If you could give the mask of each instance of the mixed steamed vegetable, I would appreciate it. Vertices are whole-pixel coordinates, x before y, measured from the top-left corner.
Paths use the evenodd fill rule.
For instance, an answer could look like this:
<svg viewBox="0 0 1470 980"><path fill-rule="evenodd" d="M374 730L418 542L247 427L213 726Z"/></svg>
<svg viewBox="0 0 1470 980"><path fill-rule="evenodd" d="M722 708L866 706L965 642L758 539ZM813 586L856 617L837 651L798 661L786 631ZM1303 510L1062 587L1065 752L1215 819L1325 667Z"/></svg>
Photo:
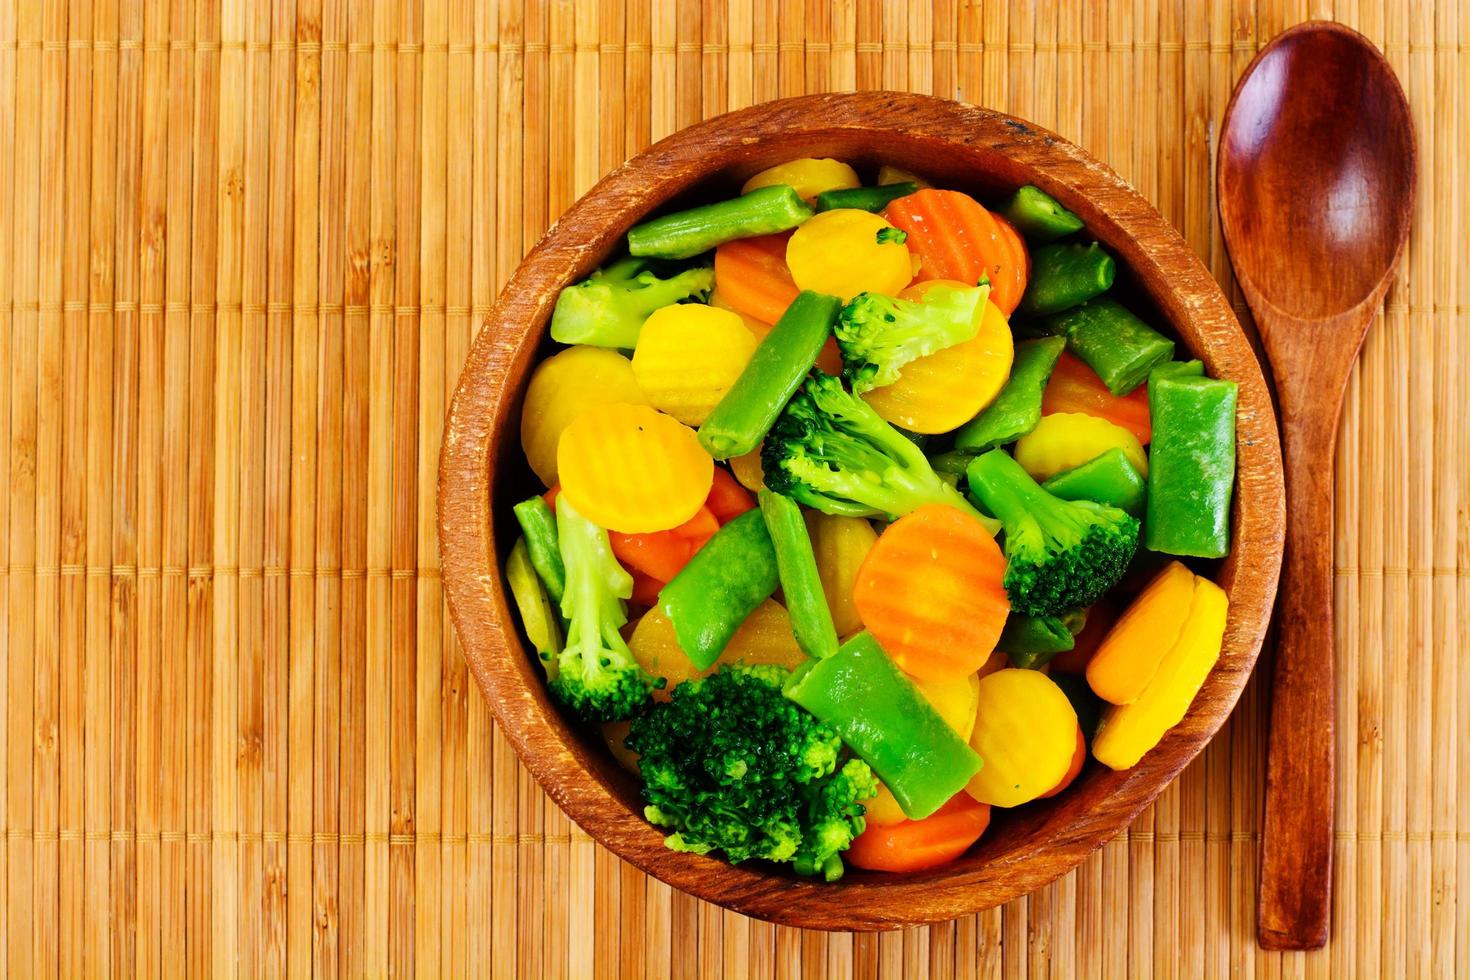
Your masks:
<svg viewBox="0 0 1470 980"><path fill-rule="evenodd" d="M789 864L797 873L837 879L847 863L879 872L919 871L954 859L981 838L996 807L1013 808L1062 792L1092 759L1115 770L1132 767L1180 721L1221 652L1227 595L1202 572L1227 553L1235 464L1235 383L1211 378L1113 293L1116 261L1057 200L1029 185L993 206L885 166L872 186L842 161L801 159L756 174L735 198L652 219L628 232L627 253L560 294L549 331L561 348L536 366L526 393L519 434L528 463L548 491L513 508L520 531L504 574L553 696L578 721L599 727L615 757L642 779L646 816L677 850Z"/></svg>

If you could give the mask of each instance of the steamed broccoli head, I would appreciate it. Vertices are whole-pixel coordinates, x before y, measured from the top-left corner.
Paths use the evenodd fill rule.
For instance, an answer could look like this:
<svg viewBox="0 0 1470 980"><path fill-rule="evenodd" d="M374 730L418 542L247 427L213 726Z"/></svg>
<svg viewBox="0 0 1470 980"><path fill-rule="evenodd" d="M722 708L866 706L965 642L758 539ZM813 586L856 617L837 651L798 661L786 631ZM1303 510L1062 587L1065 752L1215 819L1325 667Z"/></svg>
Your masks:
<svg viewBox="0 0 1470 980"><path fill-rule="evenodd" d="M1043 489L1011 456L998 448L975 458L966 471L971 493L1004 524L1007 567L1003 581L1013 610L1032 617L1058 616L1069 610L1090 605L1122 579L1137 548L1140 522L1119 508L1083 500L1066 502Z"/></svg>
<svg viewBox="0 0 1470 980"><path fill-rule="evenodd" d="M920 448L888 424L865 401L845 390L839 378L815 371L795 394L765 438L761 457L766 487L826 513L846 516L903 515L926 503L942 503L981 517L959 492L936 475Z"/></svg>
<svg viewBox="0 0 1470 980"><path fill-rule="evenodd" d="M560 609L568 624L566 646L546 666L551 693L581 719L596 722L620 721L632 717L647 704L658 682L640 667L618 630L627 622L625 600L631 595L633 580L612 554L607 532L576 512L564 493L557 497L559 545L567 575Z"/></svg>
<svg viewBox="0 0 1470 980"><path fill-rule="evenodd" d="M844 377L858 394L897 382L901 367L919 358L972 339L977 334L989 292L988 283L973 287L935 286L919 302L872 293L860 293L846 304L833 331L844 361Z"/></svg>
<svg viewBox="0 0 1470 980"><path fill-rule="evenodd" d="M864 801L877 794L877 780L865 762L855 758L845 759L839 736L781 693L788 671L773 665L735 665L673 688L671 701L659 704L633 721L625 746L638 753L647 817L653 824L673 829L666 842L671 849L697 853L720 851L733 863L756 858L791 864L799 874L820 874L833 881L843 873L839 855L864 828Z"/></svg>
<svg viewBox="0 0 1470 980"><path fill-rule="evenodd" d="M643 323L655 310L686 300L704 301L713 286L713 269L706 265L675 271L668 264L631 256L596 271L586 280L563 289L556 302L550 328L552 339L565 344L583 344L628 349L635 347Z"/></svg>

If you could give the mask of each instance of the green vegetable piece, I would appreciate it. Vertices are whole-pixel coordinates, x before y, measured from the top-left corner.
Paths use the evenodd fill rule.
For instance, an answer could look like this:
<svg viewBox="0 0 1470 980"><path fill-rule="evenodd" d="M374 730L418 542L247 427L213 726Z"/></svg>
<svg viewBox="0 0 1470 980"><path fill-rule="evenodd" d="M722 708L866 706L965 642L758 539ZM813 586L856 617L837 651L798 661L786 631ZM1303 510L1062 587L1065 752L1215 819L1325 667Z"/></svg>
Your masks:
<svg viewBox="0 0 1470 980"><path fill-rule="evenodd" d="M1127 459L1122 449L1116 447L1081 465L1056 474L1042 484L1043 489L1064 500L1088 500L1117 507L1135 517L1143 517L1147 495L1147 483Z"/></svg>
<svg viewBox="0 0 1470 980"><path fill-rule="evenodd" d="M991 450L973 461L966 472L970 491L1004 525L1007 566L1003 581L1013 611L1032 616L1056 616L1072 609L1089 606L1122 579L1137 548L1139 521L1118 508L1085 500L1064 501L1040 487L1014 459L1002 450Z"/></svg>
<svg viewBox="0 0 1470 980"><path fill-rule="evenodd" d="M844 361L843 375L856 395L897 382L902 367L912 361L976 337L990 288L986 285L965 288L939 287L930 290L921 302L865 292L858 294L843 307L833 332Z"/></svg>
<svg viewBox="0 0 1470 980"><path fill-rule="evenodd" d="M734 864L754 858L790 864L795 872L834 881L843 875L840 854L864 828L864 802L877 794L877 781L864 761L847 757L837 733L781 694L788 672L774 665L736 665L674 687L669 703L659 703L633 721L624 745L638 754L646 817L652 824L673 829L665 842L671 850L703 854L719 850Z"/></svg>
<svg viewBox="0 0 1470 980"><path fill-rule="evenodd" d="M1173 377L1200 377L1204 375L1204 370L1202 362L1198 360L1188 361L1171 361L1161 364L1153 369L1149 376L1150 382L1156 378Z"/></svg>
<svg viewBox="0 0 1470 980"><path fill-rule="evenodd" d="M1036 669L1050 661L1055 654L1072 649L1074 645L1074 634L1062 618L1053 616L1035 617L1012 613L1006 621L996 647L1006 653L1012 665L1019 668Z"/></svg>
<svg viewBox="0 0 1470 980"><path fill-rule="evenodd" d="M1012 369L1007 383L991 404L956 433L955 448L974 455L1014 441L1033 430L1040 421L1043 393L1065 344L1058 336L1016 343Z"/></svg>
<svg viewBox="0 0 1470 980"><path fill-rule="evenodd" d="M1230 546L1230 510L1235 477L1237 383L1169 372L1150 379L1149 398L1152 429L1144 544L1151 550L1174 555L1217 558L1227 556Z"/></svg>
<svg viewBox="0 0 1470 980"><path fill-rule="evenodd" d="M845 389L840 380L819 371L812 374L784 410L764 442L761 458L766 487L825 513L843 516L905 515L925 503L942 503L968 512L994 530L1000 525L982 515L952 486L935 475L921 449L882 419L865 401Z"/></svg>
<svg viewBox="0 0 1470 980"><path fill-rule="evenodd" d="M1033 250L1031 274L1024 294L1017 310L1026 315L1042 315L1067 310L1099 295L1112 286L1116 272L1115 261L1097 242L1086 244L1059 244L1045 245Z"/></svg>
<svg viewBox="0 0 1470 980"><path fill-rule="evenodd" d="M514 505L513 512L522 530L530 563L538 574L553 602L560 603L563 597L565 586L565 568L560 551L555 517L542 497L536 496Z"/></svg>
<svg viewBox="0 0 1470 980"><path fill-rule="evenodd" d="M707 669L718 659L734 633L756 607L773 594L778 584L778 569L775 551L762 514L753 509L728 522L706 543L659 593L659 609L671 620L680 647L699 671Z"/></svg>
<svg viewBox="0 0 1470 980"><path fill-rule="evenodd" d="M773 185L754 190L737 198L718 202L662 216L635 226L626 236L631 255L671 259L690 258L731 240L776 233L796 227L812 216L813 211L790 185Z"/></svg>
<svg viewBox="0 0 1470 980"><path fill-rule="evenodd" d="M918 185L909 181L873 187L849 188L825 191L816 196L816 212L840 209L856 209L875 213L880 212L893 200L915 193L918 189Z"/></svg>
<svg viewBox="0 0 1470 980"><path fill-rule="evenodd" d="M627 620L625 600L631 595L634 580L613 556L607 532L578 513L564 494L557 497L557 520L560 548L566 571L566 588L561 604L562 617L568 621L566 644L556 659L555 675L550 675L549 688L554 696L584 721L599 722L626 720L639 712L649 702L651 690L663 684L642 670L619 632Z"/></svg>
<svg viewBox="0 0 1470 980"><path fill-rule="evenodd" d="M982 765L980 757L949 727L903 672L896 666L871 635L864 631L844 644L833 657L809 662L796 670L786 684L786 695L833 729L854 752L866 762L892 792L906 815L914 820L929 816L960 791Z"/></svg>
<svg viewBox="0 0 1470 980"><path fill-rule="evenodd" d="M1001 207L1001 214L1015 226L1029 242L1043 244L1081 230L1083 226L1083 221L1046 193L1033 185L1024 185Z"/></svg>
<svg viewBox="0 0 1470 980"><path fill-rule="evenodd" d="M1101 699L1095 694L1082 674L1064 674L1053 672L1051 679L1059 686L1074 708L1087 745L1090 747L1100 723L1105 705Z"/></svg>
<svg viewBox="0 0 1470 980"><path fill-rule="evenodd" d="M842 304L838 298L803 290L761 342L737 380L698 429L699 442L715 459L726 459L751 452L760 443L812 367L826 342Z"/></svg>
<svg viewBox="0 0 1470 980"><path fill-rule="evenodd" d="M1153 368L1173 357L1175 343L1149 327L1115 300L1104 296L1046 319L1046 328L1058 335L1064 335L1072 352L1095 371L1114 395L1125 396L1145 381Z"/></svg>
<svg viewBox="0 0 1470 980"><path fill-rule="evenodd" d="M518 539L506 562L505 576L528 639L537 651L544 668L550 673L555 669L553 658L562 649L562 632L560 620L552 604L542 580L532 565L524 539Z"/></svg>
<svg viewBox="0 0 1470 980"><path fill-rule="evenodd" d="M623 259L593 273L588 279L562 290L555 305L550 326L551 339L564 344L586 344L611 348L632 349L636 344L643 324L655 310L686 300L704 301L714 283L713 268L707 265L694 266L662 279L647 259L634 257Z"/></svg>
<svg viewBox="0 0 1470 980"><path fill-rule="evenodd" d="M838 650L838 637L822 584L808 530L799 506L786 497L763 488L758 495L759 505L774 547L780 583L797 643L808 656L819 658L831 656Z"/></svg>

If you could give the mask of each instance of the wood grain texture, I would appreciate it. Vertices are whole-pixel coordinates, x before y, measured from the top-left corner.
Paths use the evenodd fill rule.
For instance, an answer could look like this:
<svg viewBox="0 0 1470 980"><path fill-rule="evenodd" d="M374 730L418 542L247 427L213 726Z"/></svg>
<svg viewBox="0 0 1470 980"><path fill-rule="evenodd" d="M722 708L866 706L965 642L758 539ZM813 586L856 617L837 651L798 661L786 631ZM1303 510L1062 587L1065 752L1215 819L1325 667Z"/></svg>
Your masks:
<svg viewBox="0 0 1470 980"><path fill-rule="evenodd" d="M1470 673L1457 654L1470 647L1470 295L1469 158L1470 16L1458 0L1086 0L850 2L702 0L691 11L666 0L269 0L18 0L0 5L0 820L0 975L30 977L80 968L121 977L205 973L238 949L238 971L276 977L305 963L322 976L384 975L392 956L452 976L537 976L587 963L588 942L573 929L593 911L592 976L863 976L1349 977L1465 974L1470 914ZM438 655L427 649L435 577L431 441L471 340L516 267L566 204L623 161L684 124L770 99L821 91L920 89L1030 118L1083 147L1139 189L1181 233L1252 331L1215 219L1213 158L1234 81L1266 40L1307 16L1332 17L1364 33L1394 65L1422 136L1419 199L1405 259L1370 328L1344 400L1335 474L1336 812L1333 942L1311 954L1260 951L1254 915L1270 672L1258 670L1220 733L1128 830L1040 893L945 926L852 936L778 927L689 899L595 844L544 797L476 689L444 618ZM242 212L221 208L223 159L238 160ZM234 938L214 939L212 900L236 895ZM220 375L220 325L239 325L235 380ZM390 834L389 794L410 786L414 820ZM221 466L235 478L234 521L218 521ZM240 430L220 441L215 410L238 403ZM234 659L212 610L236 610ZM417 345L396 344L395 325L417 316ZM570 905L592 848L591 891ZM412 663L411 687L394 695L395 673ZM417 186L417 211L399 208L404 186ZM66 473L81 437L85 474ZM234 677L206 684L217 661Z"/></svg>
<svg viewBox="0 0 1470 980"><path fill-rule="evenodd" d="M1369 322L1381 303L1408 237L1417 173L1415 139L1407 101L1388 61L1360 35L1339 25L1314 21L1283 32L1250 63L1227 108L1217 171L1221 219L1235 271L1267 351L1281 411L1288 514L1285 563L1275 651L1258 917L1260 941L1267 949L1315 949L1326 943L1330 924L1334 819L1335 643L1333 616L1333 470L1342 397Z"/></svg>
<svg viewBox="0 0 1470 980"><path fill-rule="evenodd" d="M1020 120L948 101L893 92L805 97L742 110L678 132L612 173L566 212L517 271L471 350L448 416L440 469L440 534L446 594L469 665L525 763L556 802L601 843L655 876L704 899L784 924L833 929L881 928L953 918L999 905L1061 876L1130 821L1221 726L1246 682L1271 610L1282 535L1280 472L1273 411L1253 354L1216 285L1174 230L1116 175L1059 137ZM642 820L636 787L601 748L570 728L549 700L538 668L519 640L498 571L510 539L497 536L507 508L529 490L515 443L519 401L559 288L589 274L632 224L679 195L720 192L765 167L798 156L832 156L871 167L884 162L923 172L938 183L996 196L1024 183L1036 183L1078 214L1119 259L1139 289L1215 374L1239 382L1239 480L1232 552L1219 577L1230 596L1231 614L1221 659L1184 722L1137 767L1123 774L1094 769L1068 795L998 823L974 851L941 871L904 878L852 871L835 887L668 851L661 833Z"/></svg>

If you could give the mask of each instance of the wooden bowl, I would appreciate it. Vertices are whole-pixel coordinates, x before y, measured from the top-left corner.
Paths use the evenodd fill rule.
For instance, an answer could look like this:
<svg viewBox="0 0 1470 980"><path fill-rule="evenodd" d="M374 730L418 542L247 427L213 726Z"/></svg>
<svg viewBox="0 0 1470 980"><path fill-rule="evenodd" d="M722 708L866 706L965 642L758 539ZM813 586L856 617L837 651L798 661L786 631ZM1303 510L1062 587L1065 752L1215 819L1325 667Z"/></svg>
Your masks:
<svg viewBox="0 0 1470 980"><path fill-rule="evenodd" d="M555 224L514 274L472 347L449 413L441 458L439 520L445 594L470 667L517 753L555 802L596 840L646 872L700 898L759 918L809 928L870 930L944 920L996 906L1054 881L1127 825L1205 745L1234 706L1255 661L1275 595L1283 530L1283 480L1275 415L1255 357L1217 284L1175 230L1119 177L1072 144L1030 123L973 106L908 93L809 96L770 103L714 118L662 140L603 179ZM546 326L559 289L586 276L614 249L628 228L663 206L736 191L746 177L777 162L808 156L841 158L863 168L887 162L928 176L939 186L970 190L989 198L1033 182L1076 213L1118 259L1124 289L1161 324L1169 323L1212 374L1239 382L1238 473L1231 556L1217 570L1231 604L1222 656L1181 724L1131 771L1114 772L1093 764L1065 794L999 816L981 842L954 863L923 874L889 875L852 869L835 885L806 880L757 863L740 866L666 849L663 833L643 820L636 781L616 765L598 735L572 726L549 699L540 669L520 637L499 569L517 533L509 507L537 489L519 450L518 418L529 371L547 347Z"/></svg>

